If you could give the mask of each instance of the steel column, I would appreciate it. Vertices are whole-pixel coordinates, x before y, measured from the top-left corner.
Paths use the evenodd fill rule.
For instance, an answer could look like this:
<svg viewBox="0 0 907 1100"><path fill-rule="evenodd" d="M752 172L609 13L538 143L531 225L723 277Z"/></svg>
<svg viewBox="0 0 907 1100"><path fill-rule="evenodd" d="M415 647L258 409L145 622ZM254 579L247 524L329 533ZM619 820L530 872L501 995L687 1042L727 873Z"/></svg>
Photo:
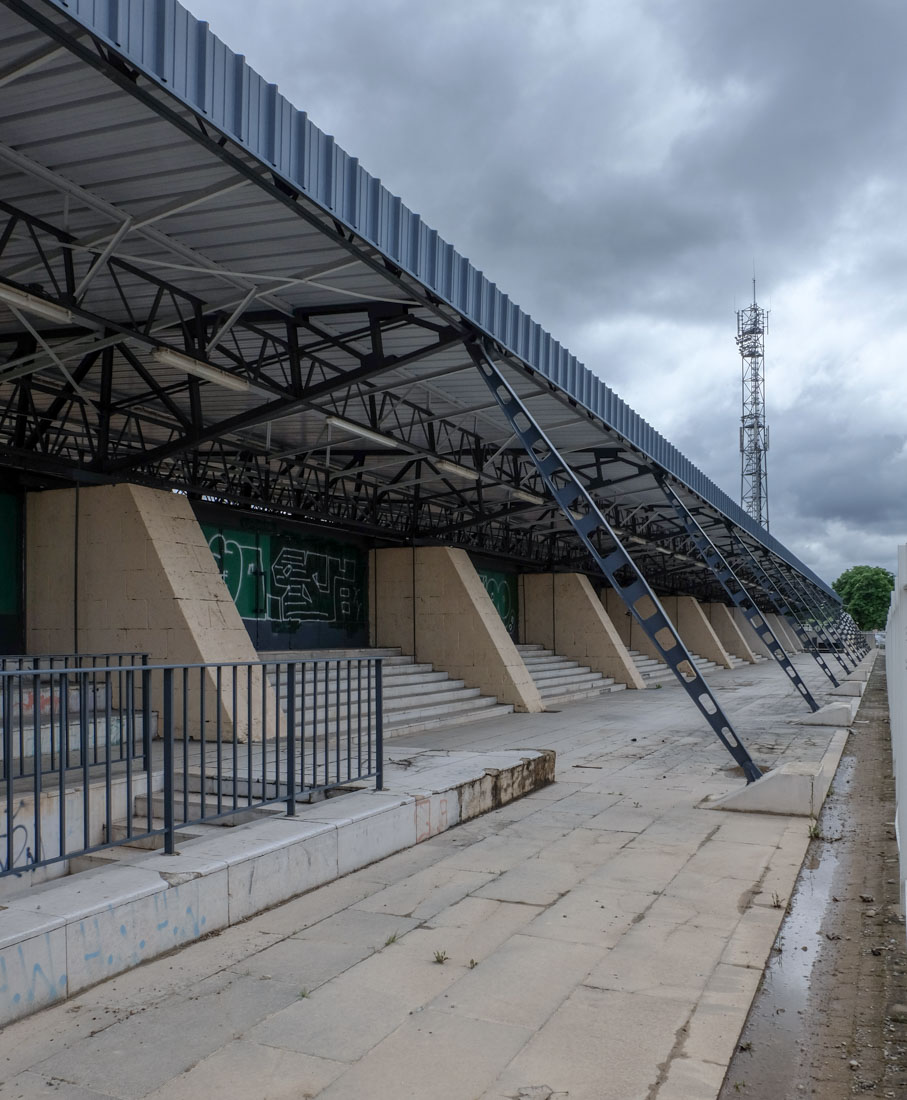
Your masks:
<svg viewBox="0 0 907 1100"><path fill-rule="evenodd" d="M607 580L618 593L716 735L741 767L748 783L758 779L762 773L739 738L693 661L679 635L642 574L589 494L482 347L470 345L470 354L493 396L564 514ZM603 558L590 537L594 531L605 532L616 547ZM617 573L622 569L630 571L634 578L628 583L618 580Z"/></svg>

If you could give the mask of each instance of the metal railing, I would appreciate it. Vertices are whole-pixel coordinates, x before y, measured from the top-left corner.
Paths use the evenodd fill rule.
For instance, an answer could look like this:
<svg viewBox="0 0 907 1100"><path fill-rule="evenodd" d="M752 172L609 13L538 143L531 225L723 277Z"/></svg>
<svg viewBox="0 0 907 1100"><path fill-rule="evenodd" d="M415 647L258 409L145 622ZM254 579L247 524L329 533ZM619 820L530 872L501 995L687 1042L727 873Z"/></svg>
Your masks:
<svg viewBox="0 0 907 1100"><path fill-rule="evenodd" d="M110 847L161 837L165 851L173 853L178 830L283 803L291 816L299 799L371 778L380 790L383 780L382 662L374 656L212 664L95 666L0 670L0 799L5 815L0 824L0 878ZM22 707L21 700L40 697L47 706Z"/></svg>
<svg viewBox="0 0 907 1100"><path fill-rule="evenodd" d="M0 671L33 670L47 670L69 668L96 668L127 667L147 664L148 659L147 654L129 652L127 653L102 653L98 654L78 653L34 654L0 654Z"/></svg>
<svg viewBox="0 0 907 1100"><path fill-rule="evenodd" d="M896 784L896 830L900 860L900 894L902 906L907 900L907 545L898 547L898 571L885 633L885 657L892 751Z"/></svg>

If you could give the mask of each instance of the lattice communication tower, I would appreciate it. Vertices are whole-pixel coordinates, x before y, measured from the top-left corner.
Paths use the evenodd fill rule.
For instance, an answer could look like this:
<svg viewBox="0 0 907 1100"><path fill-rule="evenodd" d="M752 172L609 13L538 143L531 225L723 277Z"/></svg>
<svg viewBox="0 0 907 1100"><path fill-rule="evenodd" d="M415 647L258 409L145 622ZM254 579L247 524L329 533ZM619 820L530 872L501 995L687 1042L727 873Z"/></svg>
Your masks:
<svg viewBox="0 0 907 1100"><path fill-rule="evenodd" d="M741 471L741 507L766 530L770 528L767 489L767 452L769 448L769 432L765 417L764 338L767 331L768 312L757 306L755 279L753 279L753 304L737 312L737 332L736 341L741 357L742 383L742 411L740 433Z"/></svg>

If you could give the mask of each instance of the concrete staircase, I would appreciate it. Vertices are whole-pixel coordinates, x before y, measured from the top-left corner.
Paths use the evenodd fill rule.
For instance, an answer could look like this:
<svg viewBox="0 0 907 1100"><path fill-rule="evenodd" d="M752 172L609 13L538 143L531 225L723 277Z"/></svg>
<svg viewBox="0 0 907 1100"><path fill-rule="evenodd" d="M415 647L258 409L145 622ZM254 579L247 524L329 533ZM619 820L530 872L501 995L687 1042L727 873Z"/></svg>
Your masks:
<svg viewBox="0 0 907 1100"><path fill-rule="evenodd" d="M539 645L520 644L516 647L536 685L544 703L563 703L592 698L615 691L625 690L626 685L605 676Z"/></svg>
<svg viewBox="0 0 907 1100"><path fill-rule="evenodd" d="M494 697L483 696L478 688L467 688L464 681L451 679L446 672L435 670L431 664L415 662L413 657L403 655L399 648L271 652L259 654L265 660L289 660L310 657L381 657L383 670L383 695L384 734L387 738L511 714L514 708L509 704L499 704ZM326 694L324 678L319 680L321 699L319 718L325 717L323 699L327 697L329 719L346 719L351 708L357 715L360 701L355 664L331 669ZM311 690L306 695L306 717L313 716ZM301 702L302 685L297 685L297 697ZM286 689L282 686L281 701L285 705ZM363 702L368 697L362 692Z"/></svg>
<svg viewBox="0 0 907 1100"><path fill-rule="evenodd" d="M648 657L636 650L628 651L643 679L647 688L651 688L658 685L665 686L680 683L668 666L659 660ZM702 674L715 670L724 671L723 667L697 654L691 654L698 671ZM736 668L748 663L731 655L732 666Z"/></svg>

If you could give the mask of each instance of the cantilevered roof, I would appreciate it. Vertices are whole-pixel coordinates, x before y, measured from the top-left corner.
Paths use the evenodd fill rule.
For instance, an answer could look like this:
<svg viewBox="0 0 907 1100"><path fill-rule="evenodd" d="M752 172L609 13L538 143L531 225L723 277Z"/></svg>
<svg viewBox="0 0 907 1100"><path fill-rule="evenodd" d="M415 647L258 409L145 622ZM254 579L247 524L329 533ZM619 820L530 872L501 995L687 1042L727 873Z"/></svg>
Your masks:
<svg viewBox="0 0 907 1100"><path fill-rule="evenodd" d="M0 436L2 464L32 485L82 481L135 480L398 541L446 541L544 566L585 567L585 553L476 371L468 344L485 347L550 439L574 467L657 590L715 594L715 582L677 524L654 475L664 471L714 540L731 552L731 533L835 600L833 591L479 271L174 0L0 0Z"/></svg>

